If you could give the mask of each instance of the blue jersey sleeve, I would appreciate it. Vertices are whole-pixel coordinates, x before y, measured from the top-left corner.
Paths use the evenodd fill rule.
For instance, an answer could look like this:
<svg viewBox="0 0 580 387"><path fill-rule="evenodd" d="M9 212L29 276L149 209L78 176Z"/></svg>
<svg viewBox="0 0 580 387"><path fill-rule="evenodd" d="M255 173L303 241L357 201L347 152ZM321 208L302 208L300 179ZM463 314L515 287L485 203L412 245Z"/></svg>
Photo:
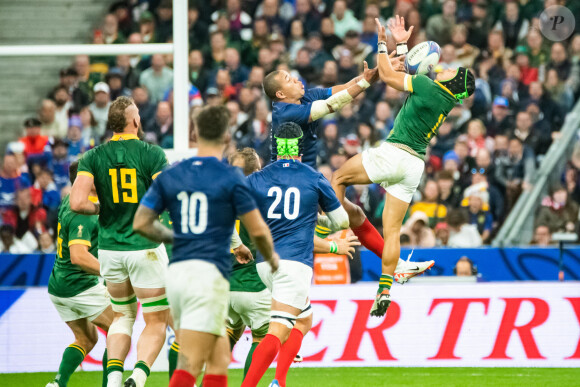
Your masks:
<svg viewBox="0 0 580 387"><path fill-rule="evenodd" d="M318 180L319 204L324 212L329 212L335 210L340 207L340 203L335 193L328 180L324 176L320 174Z"/></svg>
<svg viewBox="0 0 580 387"><path fill-rule="evenodd" d="M278 122L282 123L285 122L294 122L300 125L309 123L311 108L311 103L295 104L289 104L285 103L281 108L280 106Z"/></svg>
<svg viewBox="0 0 580 387"><path fill-rule="evenodd" d="M243 215L257 208L257 205L246 178L244 178L240 170L234 170L233 198L234 208L237 216Z"/></svg>
<svg viewBox="0 0 580 387"><path fill-rule="evenodd" d="M326 99L332 95L332 89L330 88L313 88L307 90L303 98L308 101L311 102L313 101Z"/></svg>
<svg viewBox="0 0 580 387"><path fill-rule="evenodd" d="M140 204L156 212L156 213L160 214L166 209L164 194L161 185L161 175L159 178L155 179L143 198Z"/></svg>

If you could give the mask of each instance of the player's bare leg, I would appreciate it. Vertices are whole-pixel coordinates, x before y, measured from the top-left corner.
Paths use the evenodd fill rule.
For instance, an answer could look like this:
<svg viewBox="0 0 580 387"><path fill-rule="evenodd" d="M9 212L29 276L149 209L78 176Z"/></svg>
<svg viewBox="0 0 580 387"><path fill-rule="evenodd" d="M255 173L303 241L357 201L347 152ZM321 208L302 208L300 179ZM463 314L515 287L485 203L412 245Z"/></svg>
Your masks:
<svg viewBox="0 0 580 387"><path fill-rule="evenodd" d="M400 229L409 204L395 197L388 193L385 194L385 206L383 212L383 231L385 243L382 260L382 274L379 283L379 287L376 298L371 310L371 315L381 317L385 314L390 304L390 291L400 253Z"/></svg>
<svg viewBox="0 0 580 387"><path fill-rule="evenodd" d="M227 387L227 373L231 358L228 336L224 335L225 336L218 337L214 345L213 350L207 362L203 382L203 386L216 387Z"/></svg>
<svg viewBox="0 0 580 387"><path fill-rule="evenodd" d="M122 373L124 369L124 361L130 348L132 331L137 311L137 301L130 280L120 283L116 283L107 281L107 289L110 295L113 308L114 315L107 339L108 365L107 363L108 387L118 387L122 385Z"/></svg>
<svg viewBox="0 0 580 387"><path fill-rule="evenodd" d="M57 387L60 385L67 385L69 378L83 361L85 356L93 349L98 340L97 326L107 332L113 319L113 313L110 306L91 322L86 318L66 322L75 337L75 341L69 345L63 354L63 357L59 367L59 371L54 382L48 384L47 387ZM106 354L105 352L104 360L106 365Z"/></svg>
<svg viewBox="0 0 580 387"><path fill-rule="evenodd" d="M219 336L210 333L195 331L184 329L179 329L178 334L181 342L181 346L179 354L177 368L170 382L169 386L193 385L198 378L204 365L209 359L218 340Z"/></svg>

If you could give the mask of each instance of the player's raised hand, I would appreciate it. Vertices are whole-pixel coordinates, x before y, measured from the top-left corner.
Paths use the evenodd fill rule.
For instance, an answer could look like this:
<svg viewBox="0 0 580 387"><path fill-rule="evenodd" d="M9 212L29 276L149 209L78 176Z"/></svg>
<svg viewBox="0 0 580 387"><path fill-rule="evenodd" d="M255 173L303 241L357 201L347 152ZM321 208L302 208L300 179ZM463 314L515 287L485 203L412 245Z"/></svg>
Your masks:
<svg viewBox="0 0 580 387"><path fill-rule="evenodd" d="M381 25L379 18L375 18L376 26L377 24L378 40L380 42L387 42L387 38L385 26Z"/></svg>
<svg viewBox="0 0 580 387"><path fill-rule="evenodd" d="M247 247L243 244L240 245L240 246L234 249L233 248L234 255L237 261L241 264L246 264L250 262L254 259L252 254L248 247Z"/></svg>
<svg viewBox="0 0 580 387"><path fill-rule="evenodd" d="M357 236L352 235L345 238L338 238L333 240L337 245L337 253L335 254L342 255L348 255L349 259L353 259L353 255L355 251L355 246L360 246L361 244L359 241Z"/></svg>
<svg viewBox="0 0 580 387"><path fill-rule="evenodd" d="M405 22L403 17L399 17L397 14L394 18L390 19L388 23L388 27L391 33L397 44L402 43L406 43L410 37L415 26L411 26L408 30L405 30Z"/></svg>
<svg viewBox="0 0 580 387"><path fill-rule="evenodd" d="M273 252L272 255L271 259L268 261L267 261L271 267L272 271L272 273L274 273L278 270L280 258L278 254L275 252Z"/></svg>
<svg viewBox="0 0 580 387"><path fill-rule="evenodd" d="M363 64L363 76L366 81L367 81L371 84L375 83L379 79L378 66L373 69L369 69L366 61L364 61Z"/></svg>

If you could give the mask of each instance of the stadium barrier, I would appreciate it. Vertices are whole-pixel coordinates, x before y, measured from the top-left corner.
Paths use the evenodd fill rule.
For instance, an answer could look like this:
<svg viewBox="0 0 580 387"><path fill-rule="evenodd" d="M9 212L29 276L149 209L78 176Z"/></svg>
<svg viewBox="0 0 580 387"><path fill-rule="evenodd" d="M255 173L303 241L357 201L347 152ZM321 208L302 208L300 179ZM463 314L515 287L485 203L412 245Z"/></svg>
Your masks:
<svg viewBox="0 0 580 387"><path fill-rule="evenodd" d="M580 367L580 288L577 282L564 283L482 283L394 286L392 294L394 298L386 319L372 318L369 314L376 285L368 284L313 286L311 296L314 313L313 330L306 336L300 353L305 358L300 367L381 366L568 367ZM60 319L48 296L46 288L0 290L0 372L25 372L56 371L64 348L74 340L72 334ZM102 353L105 345L104 334L100 333L100 341L81 366L85 370L100 370ZM232 367L243 367L245 356L252 342L248 330L234 349ZM135 363L135 343L144 326L140 311L133 335L134 340L126 364ZM168 332L166 346L154 365L153 370L167 370L166 352L174 337Z"/></svg>
<svg viewBox="0 0 580 387"><path fill-rule="evenodd" d="M522 280L551 281L558 279L560 250L556 248L529 248L489 248L457 249L447 248L415 249L412 256L412 260L420 261L435 259L435 266L425 274L431 276L447 276L454 275L453 269L457 260L463 256L469 257L477 266L482 281L518 281ZM47 286L51 270L54 263L55 256L51 254L40 254L20 255L0 254L0 286ZM580 246L572 246L564 250L563 260L564 278L568 280L580 280ZM381 271L380 260L371 252L363 249L361 253L362 271L362 281L378 281ZM400 256L406 259L412 250L403 248Z"/></svg>

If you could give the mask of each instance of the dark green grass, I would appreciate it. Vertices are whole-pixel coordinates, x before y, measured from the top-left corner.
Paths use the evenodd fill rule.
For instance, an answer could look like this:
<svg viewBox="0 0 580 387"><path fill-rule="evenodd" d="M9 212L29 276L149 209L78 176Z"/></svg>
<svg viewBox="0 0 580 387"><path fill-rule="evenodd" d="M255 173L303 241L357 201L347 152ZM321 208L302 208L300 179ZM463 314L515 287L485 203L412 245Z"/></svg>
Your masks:
<svg viewBox="0 0 580 387"><path fill-rule="evenodd" d="M522 386L526 387L539 386L580 386L580 369L566 368L392 368L366 367L364 368L291 368L287 382L287 387L313 387L317 386L332 387L419 386ZM21 387L43 387L54 378L54 373L21 373L19 374L0 374L0 386ZM101 382L101 372L77 372L71 379L68 387L99 387ZM166 373L153 373L147 383L146 387L166 387L168 383L168 377ZM229 386L241 386L241 370L231 370L229 374ZM274 370L268 370L259 386L268 386L274 375Z"/></svg>

